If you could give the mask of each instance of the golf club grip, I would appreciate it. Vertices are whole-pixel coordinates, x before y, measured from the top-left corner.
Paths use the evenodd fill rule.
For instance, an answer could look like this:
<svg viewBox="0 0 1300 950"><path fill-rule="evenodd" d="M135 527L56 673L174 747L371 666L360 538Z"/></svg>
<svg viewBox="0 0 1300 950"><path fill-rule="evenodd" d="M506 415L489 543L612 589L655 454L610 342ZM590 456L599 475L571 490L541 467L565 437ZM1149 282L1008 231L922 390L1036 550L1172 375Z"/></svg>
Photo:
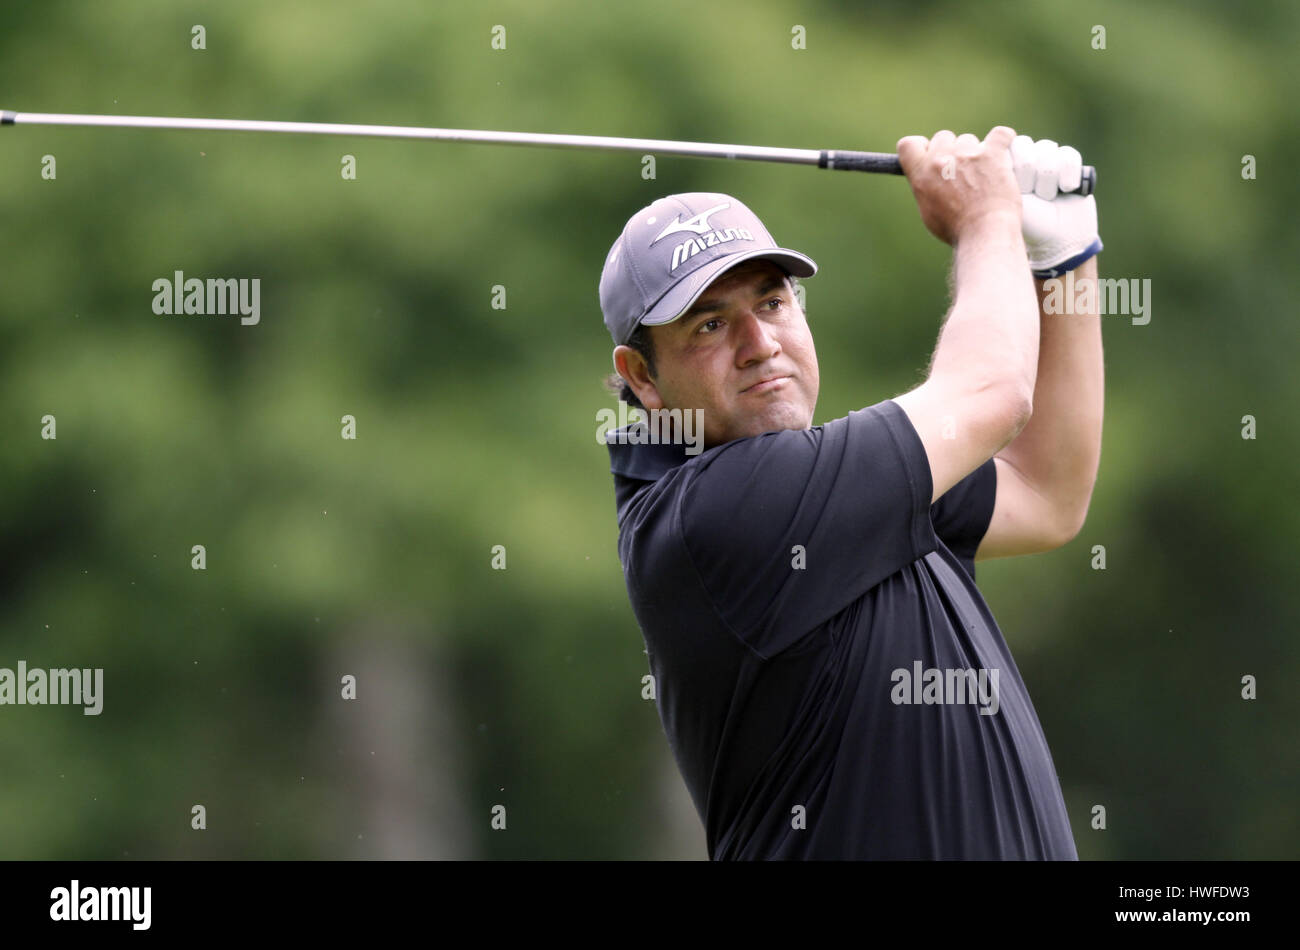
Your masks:
<svg viewBox="0 0 1300 950"><path fill-rule="evenodd" d="M903 173L897 154L888 153L836 150L822 150L818 167L836 170L858 171L902 175ZM1089 164L1082 167L1080 186L1072 192L1085 196L1094 193L1096 185L1096 169Z"/></svg>

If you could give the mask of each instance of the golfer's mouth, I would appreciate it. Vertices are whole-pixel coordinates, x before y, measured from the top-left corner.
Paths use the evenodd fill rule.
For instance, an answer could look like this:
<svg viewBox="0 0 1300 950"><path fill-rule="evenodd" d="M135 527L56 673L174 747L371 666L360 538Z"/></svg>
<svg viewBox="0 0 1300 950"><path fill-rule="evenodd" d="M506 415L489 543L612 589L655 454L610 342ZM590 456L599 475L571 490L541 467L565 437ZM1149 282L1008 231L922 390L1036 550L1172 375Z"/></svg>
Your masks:
<svg viewBox="0 0 1300 950"><path fill-rule="evenodd" d="M787 375L770 377L742 390L741 393L761 393L780 388L787 384L791 377Z"/></svg>

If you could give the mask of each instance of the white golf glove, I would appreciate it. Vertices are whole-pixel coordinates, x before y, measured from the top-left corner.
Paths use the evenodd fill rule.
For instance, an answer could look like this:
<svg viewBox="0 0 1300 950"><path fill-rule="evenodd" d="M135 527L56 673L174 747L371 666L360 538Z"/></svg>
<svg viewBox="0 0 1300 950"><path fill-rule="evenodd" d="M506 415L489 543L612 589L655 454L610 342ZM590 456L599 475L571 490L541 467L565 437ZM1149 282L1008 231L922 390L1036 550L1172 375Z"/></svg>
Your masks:
<svg viewBox="0 0 1300 950"><path fill-rule="evenodd" d="M1063 193L1079 186L1081 180L1082 158L1076 149L1045 139L1035 141L1021 134L1014 139L1011 148L1013 167L1022 195L1022 231L1034 277L1042 278L1056 277L1078 266L1102 250L1094 196Z"/></svg>

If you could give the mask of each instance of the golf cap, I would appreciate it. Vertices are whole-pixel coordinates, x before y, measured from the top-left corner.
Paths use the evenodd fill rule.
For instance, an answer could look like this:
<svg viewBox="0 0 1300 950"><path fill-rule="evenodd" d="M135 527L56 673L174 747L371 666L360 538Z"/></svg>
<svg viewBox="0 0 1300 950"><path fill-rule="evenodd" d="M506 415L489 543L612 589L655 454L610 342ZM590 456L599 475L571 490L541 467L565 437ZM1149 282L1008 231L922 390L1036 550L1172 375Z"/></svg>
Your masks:
<svg viewBox="0 0 1300 950"><path fill-rule="evenodd" d="M653 326L670 323L684 314L719 275L742 261L758 258L771 260L796 277L813 277L818 266L804 254L778 246L757 216L742 202L725 194L696 192L671 195L659 199L632 216L607 255L598 290L605 323L616 345L625 344L640 323Z"/></svg>

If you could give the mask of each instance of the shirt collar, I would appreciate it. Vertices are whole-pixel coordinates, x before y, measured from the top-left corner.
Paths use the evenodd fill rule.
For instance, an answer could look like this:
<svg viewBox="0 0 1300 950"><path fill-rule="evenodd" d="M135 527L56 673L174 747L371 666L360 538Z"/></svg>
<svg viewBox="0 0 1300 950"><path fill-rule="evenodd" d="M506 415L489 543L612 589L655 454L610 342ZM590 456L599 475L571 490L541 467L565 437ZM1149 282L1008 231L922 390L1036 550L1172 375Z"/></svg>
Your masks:
<svg viewBox="0 0 1300 950"><path fill-rule="evenodd" d="M656 481L673 469L698 455L687 455L688 446L682 443L651 443L647 441L631 442L627 436L647 440L650 434L648 427L641 423L634 423L616 430L606 431L605 440L609 449L612 474L643 481Z"/></svg>

